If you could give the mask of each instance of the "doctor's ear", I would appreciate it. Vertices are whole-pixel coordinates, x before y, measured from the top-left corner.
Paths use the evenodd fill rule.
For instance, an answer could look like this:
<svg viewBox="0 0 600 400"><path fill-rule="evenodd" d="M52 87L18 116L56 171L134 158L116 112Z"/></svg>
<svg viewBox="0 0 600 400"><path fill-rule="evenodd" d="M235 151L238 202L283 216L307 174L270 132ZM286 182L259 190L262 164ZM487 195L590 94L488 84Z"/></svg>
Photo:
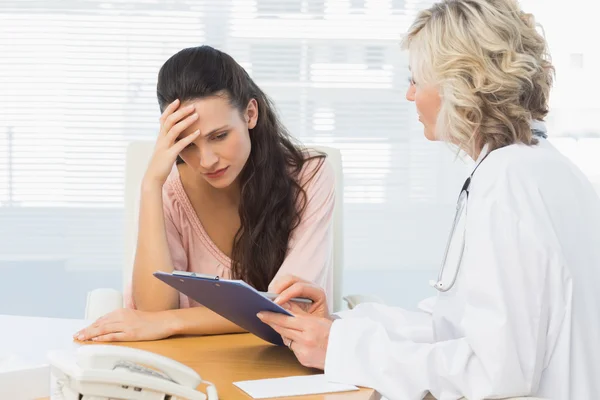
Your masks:
<svg viewBox="0 0 600 400"><path fill-rule="evenodd" d="M258 118L258 105L257 101L253 97L249 102L244 113L244 118L248 126L248 129L252 129L256 126Z"/></svg>

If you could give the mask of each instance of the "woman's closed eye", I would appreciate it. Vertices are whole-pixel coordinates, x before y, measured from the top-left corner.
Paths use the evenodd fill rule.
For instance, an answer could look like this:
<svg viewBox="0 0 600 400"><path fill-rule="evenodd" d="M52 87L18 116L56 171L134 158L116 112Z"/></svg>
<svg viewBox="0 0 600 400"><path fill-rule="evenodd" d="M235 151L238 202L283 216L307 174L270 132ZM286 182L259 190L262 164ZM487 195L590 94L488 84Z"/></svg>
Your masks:
<svg viewBox="0 0 600 400"><path fill-rule="evenodd" d="M213 140L222 140L226 138L229 132L223 132L218 134L217 134L212 137Z"/></svg>

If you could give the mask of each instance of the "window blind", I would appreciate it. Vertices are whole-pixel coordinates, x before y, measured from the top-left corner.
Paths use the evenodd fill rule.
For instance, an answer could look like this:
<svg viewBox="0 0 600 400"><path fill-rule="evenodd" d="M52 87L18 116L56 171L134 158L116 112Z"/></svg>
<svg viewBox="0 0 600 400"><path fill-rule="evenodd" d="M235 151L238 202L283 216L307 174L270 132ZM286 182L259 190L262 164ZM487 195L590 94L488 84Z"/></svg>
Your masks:
<svg viewBox="0 0 600 400"><path fill-rule="evenodd" d="M157 71L166 59L184 47L208 44L232 54L274 101L288 129L305 144L331 145L343 151L345 189L337 198L345 203L345 267L349 269L407 269L436 268L443 248L455 201L466 167L445 144L426 142L413 105L404 99L408 75L407 55L399 49L400 38L418 11L433 2L421 0L283 0L156 1L144 0L17 1L5 0L0 4L0 213L0 259L62 260L68 270L115 270L121 267L122 254L124 159L126 145L133 140L153 140L157 134L159 113L155 93ZM549 121L549 132L560 148L581 164L596 184L600 183L600 169L591 149L598 149L597 101L573 104L567 97L568 78L561 76L557 84L555 107ZM555 57L578 75L599 66L597 57L585 48L575 50L559 45ZM564 122L578 114L579 126ZM552 25L554 39L565 30ZM542 5L530 0L533 8Z"/></svg>

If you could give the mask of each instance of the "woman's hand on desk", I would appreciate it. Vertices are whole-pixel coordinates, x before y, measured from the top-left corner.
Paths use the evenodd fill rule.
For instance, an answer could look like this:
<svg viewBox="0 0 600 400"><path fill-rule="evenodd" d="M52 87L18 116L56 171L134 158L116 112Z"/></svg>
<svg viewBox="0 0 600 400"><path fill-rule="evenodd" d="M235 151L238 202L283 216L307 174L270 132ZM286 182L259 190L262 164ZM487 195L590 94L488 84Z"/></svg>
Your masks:
<svg viewBox="0 0 600 400"><path fill-rule="evenodd" d="M123 341L142 341L163 339L176 333L173 328L176 325L169 320L173 315L167 311L163 312L148 312L123 308L114 311L100 318L91 325L76 333L73 338L81 341L90 340L102 342Z"/></svg>

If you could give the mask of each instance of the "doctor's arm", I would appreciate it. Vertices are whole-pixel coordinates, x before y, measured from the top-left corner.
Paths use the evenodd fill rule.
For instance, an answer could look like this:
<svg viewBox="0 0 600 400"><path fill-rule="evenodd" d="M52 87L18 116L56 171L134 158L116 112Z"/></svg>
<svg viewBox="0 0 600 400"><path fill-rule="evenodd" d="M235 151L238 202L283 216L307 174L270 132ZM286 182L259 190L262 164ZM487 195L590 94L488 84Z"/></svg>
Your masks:
<svg viewBox="0 0 600 400"><path fill-rule="evenodd" d="M432 314L429 308L429 303L434 303L437 298L428 298L419 303L419 311L410 311L402 308L389 306L384 304L374 303L365 303L357 305L354 309L336 313L337 318L344 319L365 319L380 324L391 338L409 340L420 343L431 343L434 339L433 335Z"/></svg>
<svg viewBox="0 0 600 400"><path fill-rule="evenodd" d="M371 307L349 312L343 318L333 321L317 316L298 313L295 318L268 313L260 317L285 337L293 340L291 348L303 365L324 369L328 380L374 388L388 399L422 399L428 390L437 398L499 398L530 394L537 389L543 368L547 338L553 336L560 323L560 312L549 319L549 299L545 287L549 269L557 267L558 258L548 249L543 248L535 237L512 216L495 211L492 218L481 221L467 241L469 248L477 250L465 253L459 282L461 294L466 298L465 311L459 310L460 325L451 327L452 331L437 333L451 339L434 342L411 340L409 321L387 309L382 313Z"/></svg>
<svg viewBox="0 0 600 400"><path fill-rule="evenodd" d="M546 338L549 325L547 292L544 288L549 269L559 261L539 244L536 237L512 215L505 215L499 210L491 220L481 221L476 233L467 238L469 249L476 249L465 254L459 285L466 294L466 304L460 329L464 332L455 332L456 339L427 343L419 343L392 336L383 324L366 317L336 320L331 328L325 365L325 372L329 380L373 387L389 399L421 399L429 390L436 398L497 398L531 394L537 389L544 365Z"/></svg>

